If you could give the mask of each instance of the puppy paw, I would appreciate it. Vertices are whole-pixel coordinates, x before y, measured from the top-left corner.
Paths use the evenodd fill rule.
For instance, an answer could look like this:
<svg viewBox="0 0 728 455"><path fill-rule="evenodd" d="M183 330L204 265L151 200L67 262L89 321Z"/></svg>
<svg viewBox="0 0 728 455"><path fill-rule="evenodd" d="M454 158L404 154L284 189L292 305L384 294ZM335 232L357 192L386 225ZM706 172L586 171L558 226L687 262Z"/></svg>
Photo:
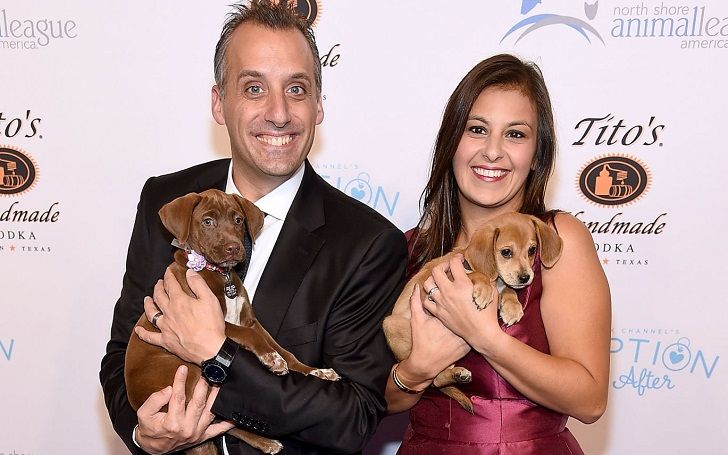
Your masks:
<svg viewBox="0 0 728 455"><path fill-rule="evenodd" d="M263 453L268 454L276 454L280 452L283 448L283 446L280 442L276 440L271 439L261 443L259 448Z"/></svg>
<svg viewBox="0 0 728 455"><path fill-rule="evenodd" d="M261 363L267 367L270 371L277 375L284 375L289 373L289 369L287 363L280 354L276 352L264 353L260 358Z"/></svg>
<svg viewBox="0 0 728 455"><path fill-rule="evenodd" d="M483 286L480 286L476 284L473 289L473 302L478 310L482 310L488 307L492 301L492 288Z"/></svg>
<svg viewBox="0 0 728 455"><path fill-rule="evenodd" d="M509 327L516 323L520 321L523 315L523 307L519 304L517 305L504 305L500 310L500 316L505 325Z"/></svg>
<svg viewBox="0 0 728 455"><path fill-rule="evenodd" d="M339 375L332 369L316 369L310 372L309 374L317 377L321 379L332 381L337 381L341 379Z"/></svg>
<svg viewBox="0 0 728 455"><path fill-rule="evenodd" d="M472 373L467 369L463 367L454 367L452 370L452 377L456 383L467 383L471 382L472 378Z"/></svg>

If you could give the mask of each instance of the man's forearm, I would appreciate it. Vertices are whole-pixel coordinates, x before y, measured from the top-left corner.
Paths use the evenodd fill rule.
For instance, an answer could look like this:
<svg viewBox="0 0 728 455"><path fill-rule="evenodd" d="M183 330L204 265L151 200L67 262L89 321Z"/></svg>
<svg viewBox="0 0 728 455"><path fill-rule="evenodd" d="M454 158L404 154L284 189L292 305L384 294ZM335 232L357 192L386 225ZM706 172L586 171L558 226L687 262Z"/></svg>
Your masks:
<svg viewBox="0 0 728 455"><path fill-rule="evenodd" d="M332 382L294 372L282 377L275 376L258 362L257 358L248 352L240 349L231 367L230 380L222 388L212 409L215 414L235 422L242 428L276 438L287 437L342 453L350 453L359 451L376 429L380 416L384 413L385 405L380 392L372 390L344 378L340 381ZM391 361L385 356L381 363L386 366L381 383L385 383ZM370 370L372 378L383 375Z"/></svg>

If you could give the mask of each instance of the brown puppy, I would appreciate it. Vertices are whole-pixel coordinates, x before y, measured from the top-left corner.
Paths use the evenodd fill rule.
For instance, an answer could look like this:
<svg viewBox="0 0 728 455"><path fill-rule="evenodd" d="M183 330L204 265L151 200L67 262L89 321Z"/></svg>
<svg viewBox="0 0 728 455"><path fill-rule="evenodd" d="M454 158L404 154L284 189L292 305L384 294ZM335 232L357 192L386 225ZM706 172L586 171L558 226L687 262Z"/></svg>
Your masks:
<svg viewBox="0 0 728 455"><path fill-rule="evenodd" d="M255 318L248 296L238 275L232 268L246 259L242 241L246 224L253 242L262 228L264 215L255 205L241 197L213 189L180 197L162 207L159 213L163 224L174 236L181 249L176 251L170 269L188 295L193 295L187 283L185 274L188 267L198 269L200 274L217 297L226 317L226 335L257 356L261 363L278 375L288 374L289 369L306 375L311 374L323 379L338 380L338 376L332 369L316 369L303 364L276 342ZM177 368L183 364L189 366L186 384L186 395L189 401L194 387L201 375L199 365L185 362L162 348L144 342L133 332L125 356L125 380L130 404L136 411L151 394L171 384ZM227 432L265 453L278 453L282 448L280 442L236 428ZM187 455L217 454L217 450L211 441L186 450ZM150 331L158 331L143 314L136 324ZM238 299L226 300L226 291ZM237 302L242 303L242 308L235 308Z"/></svg>
<svg viewBox="0 0 728 455"><path fill-rule="evenodd" d="M409 280L394 307L392 314L384 320L383 327L388 343L396 358L401 361L410 355L412 344L410 320L411 314L409 301L417 283L420 287L422 299L428 298L422 284L430 276L434 267L448 261L457 253L462 253L471 269L468 276L474 283L473 302L480 309L486 308L491 302L491 284L495 282L499 292L499 315L504 324L509 326L519 321L523 315L523 308L517 297L516 290L530 285L533 279L533 264L539 247L543 266L550 269L561 256L562 241L554 229L536 217L518 213L506 213L493 219L484 227L474 233L467 247L455 249L450 253L429 262L414 276ZM451 384L471 382L471 372L464 368L452 366L438 374L433 385L459 402L467 410L472 413L472 404L469 398Z"/></svg>

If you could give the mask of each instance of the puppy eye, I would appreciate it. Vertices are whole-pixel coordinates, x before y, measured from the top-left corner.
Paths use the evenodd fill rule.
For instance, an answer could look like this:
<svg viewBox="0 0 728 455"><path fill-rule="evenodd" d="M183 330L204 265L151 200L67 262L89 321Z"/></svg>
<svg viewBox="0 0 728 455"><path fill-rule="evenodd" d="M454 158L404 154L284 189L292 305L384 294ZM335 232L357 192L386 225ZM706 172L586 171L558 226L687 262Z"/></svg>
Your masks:
<svg viewBox="0 0 728 455"><path fill-rule="evenodd" d="M511 258L512 256L512 250L508 248L501 250L500 252L503 258Z"/></svg>
<svg viewBox="0 0 728 455"><path fill-rule="evenodd" d="M531 246L528 251L528 255L531 256L535 255L537 250L537 246L533 245L535 246Z"/></svg>
<svg viewBox="0 0 728 455"><path fill-rule="evenodd" d="M234 218L234 222L237 226L238 225L242 224L243 220L244 219L240 216L235 216Z"/></svg>
<svg viewBox="0 0 728 455"><path fill-rule="evenodd" d="M209 217L205 217L202 221L202 224L205 226L209 227L214 226L214 222L213 218Z"/></svg>

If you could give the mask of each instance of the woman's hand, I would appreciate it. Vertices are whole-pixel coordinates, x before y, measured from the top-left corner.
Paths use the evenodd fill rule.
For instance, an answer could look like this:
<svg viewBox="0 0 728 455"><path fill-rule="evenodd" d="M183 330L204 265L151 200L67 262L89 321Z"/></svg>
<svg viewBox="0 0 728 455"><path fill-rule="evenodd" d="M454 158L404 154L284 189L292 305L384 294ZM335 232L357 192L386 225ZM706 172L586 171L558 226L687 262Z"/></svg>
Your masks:
<svg viewBox="0 0 728 455"><path fill-rule="evenodd" d="M425 281L425 290L428 290L428 300L424 302L424 308L436 318L451 331L463 339L471 346L479 352L484 353L489 343L496 337L504 334L499 325L497 312L498 304L498 293L494 284L490 284L490 304L480 311L475 304L473 298L474 286L463 265L463 258L462 254L456 254L450 261L440 264L433 269L432 276ZM448 276L448 271L452 277Z"/></svg>
<svg viewBox="0 0 728 455"><path fill-rule="evenodd" d="M424 310L420 286L416 285L410 298L412 347L409 357L394 366L397 370L398 379L410 390L423 391L432 384L435 377L442 371L467 354L471 348L463 339L453 333L437 319ZM390 414L405 411L415 405L422 395L405 393L395 385L390 374L385 391L385 396L387 403L387 410Z"/></svg>
<svg viewBox="0 0 728 455"><path fill-rule="evenodd" d="M412 340L412 350L409 357L401 362L398 368L398 375L408 384L413 385L415 389L421 389L429 385L435 376L464 356L470 351L470 346L460 337L444 326L442 322L428 313L424 309L419 286L416 286L410 299Z"/></svg>

